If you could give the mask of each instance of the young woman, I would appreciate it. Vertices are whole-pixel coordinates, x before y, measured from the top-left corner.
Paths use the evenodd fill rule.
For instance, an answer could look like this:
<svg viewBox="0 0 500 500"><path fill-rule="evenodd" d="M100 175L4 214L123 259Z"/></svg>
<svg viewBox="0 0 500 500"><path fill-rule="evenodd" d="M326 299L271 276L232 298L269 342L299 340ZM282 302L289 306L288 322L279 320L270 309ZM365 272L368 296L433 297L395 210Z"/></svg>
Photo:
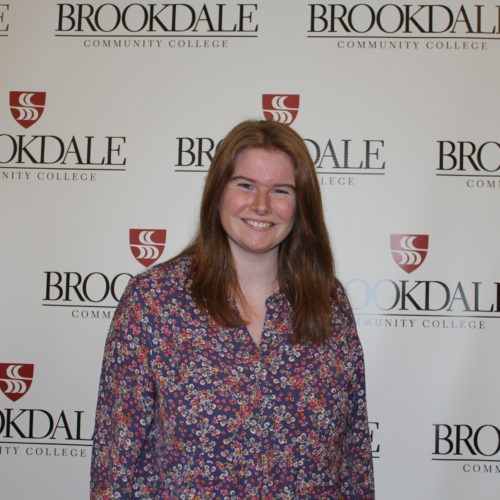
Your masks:
<svg viewBox="0 0 500 500"><path fill-rule="evenodd" d="M311 158L301 137L288 126L270 121L246 121L236 126L218 146L207 177L201 205L199 229L192 243L177 258L153 267L131 280L117 308L106 343L97 409L91 477L91 498L295 498L374 499L373 473L366 409L363 354L347 297L334 274L334 264L322 208L320 191Z"/></svg>

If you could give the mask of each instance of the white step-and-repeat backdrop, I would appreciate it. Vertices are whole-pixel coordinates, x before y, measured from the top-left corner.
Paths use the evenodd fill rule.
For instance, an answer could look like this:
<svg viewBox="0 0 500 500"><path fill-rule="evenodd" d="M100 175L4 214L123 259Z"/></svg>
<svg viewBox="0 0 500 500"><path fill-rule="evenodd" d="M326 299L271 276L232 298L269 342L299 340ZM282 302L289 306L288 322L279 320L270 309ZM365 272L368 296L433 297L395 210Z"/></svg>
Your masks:
<svg viewBox="0 0 500 500"><path fill-rule="evenodd" d="M0 208L1 214L0 451L1 497L11 499L87 499L94 412L103 345L113 311L130 276L182 249L193 233L203 180L217 141L239 120L257 117L287 121L305 138L316 165L340 275L349 290L365 352L377 498L387 500L491 500L500 498L500 222L500 62L500 5L491 0L390 3L323 3L283 0L150 2L115 1L72 2L5 0L0 3Z"/></svg>

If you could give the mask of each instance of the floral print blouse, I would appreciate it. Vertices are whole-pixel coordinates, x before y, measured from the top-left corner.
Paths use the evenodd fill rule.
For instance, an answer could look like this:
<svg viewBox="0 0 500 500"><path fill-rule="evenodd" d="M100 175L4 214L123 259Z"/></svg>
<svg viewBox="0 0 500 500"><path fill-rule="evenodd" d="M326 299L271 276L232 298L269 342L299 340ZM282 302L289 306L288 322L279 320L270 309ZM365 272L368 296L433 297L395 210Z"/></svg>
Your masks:
<svg viewBox="0 0 500 500"><path fill-rule="evenodd" d="M98 398L91 472L91 499L133 498L150 499L293 499L297 498L374 499L373 472L366 409L363 354L345 292L338 290L347 313L332 305L331 339L322 345L291 345L291 308L284 295L278 292L267 299L265 322L260 346L254 343L246 327L223 328L198 310L189 293L190 258L183 257L154 267L131 280L117 308L106 343Z"/></svg>

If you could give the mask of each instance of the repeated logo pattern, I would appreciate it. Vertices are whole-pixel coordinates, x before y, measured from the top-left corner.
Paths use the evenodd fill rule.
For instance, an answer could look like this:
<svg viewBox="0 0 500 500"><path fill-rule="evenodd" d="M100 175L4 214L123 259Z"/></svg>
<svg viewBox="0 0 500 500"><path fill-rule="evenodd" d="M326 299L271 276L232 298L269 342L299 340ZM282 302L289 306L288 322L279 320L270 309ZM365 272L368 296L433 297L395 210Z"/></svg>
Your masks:
<svg viewBox="0 0 500 500"><path fill-rule="evenodd" d="M420 234L391 234L390 241L392 255L397 265L407 273L411 273L421 266L427 256L429 243L429 236Z"/></svg>
<svg viewBox="0 0 500 500"><path fill-rule="evenodd" d="M147 267L155 263L161 255L164 249L166 241L166 230L162 229L129 229L129 242L132 253L138 262L146 267Z"/></svg>
<svg viewBox="0 0 500 500"><path fill-rule="evenodd" d="M46 92L14 91L10 91L10 107L11 113L15 120L24 128L28 128L35 124L39 120L43 113L45 107L46 97Z"/></svg>
<svg viewBox="0 0 500 500"><path fill-rule="evenodd" d="M30 388L32 383L34 371L34 364L4 363L0 363L0 389L4 395L8 397L11 401L15 402L26 394Z"/></svg>
<svg viewBox="0 0 500 500"><path fill-rule="evenodd" d="M262 99L262 105L264 116L267 120L272 120L291 125L294 121L298 113L300 97L298 94L263 94Z"/></svg>

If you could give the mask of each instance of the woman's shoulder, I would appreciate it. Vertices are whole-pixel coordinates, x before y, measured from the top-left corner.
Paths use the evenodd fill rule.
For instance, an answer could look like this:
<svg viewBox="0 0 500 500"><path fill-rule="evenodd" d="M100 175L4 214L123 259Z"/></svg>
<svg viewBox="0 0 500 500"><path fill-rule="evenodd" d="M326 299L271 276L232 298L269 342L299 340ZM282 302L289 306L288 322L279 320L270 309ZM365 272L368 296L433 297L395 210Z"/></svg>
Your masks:
<svg viewBox="0 0 500 500"><path fill-rule="evenodd" d="M348 292L342 283L337 278L335 285L335 292L332 296L331 304L332 306L332 321L334 328L344 335L349 334L356 333L356 326L355 319L351 304L348 296Z"/></svg>
<svg viewBox="0 0 500 500"><path fill-rule="evenodd" d="M179 257L175 257L167 261L152 266L134 277L130 280L128 288L140 293L164 293L173 290L185 290L189 285L192 259L188 256L183 256Z"/></svg>
<svg viewBox="0 0 500 500"><path fill-rule="evenodd" d="M331 300L334 311L341 313L344 315L348 315L352 314L351 307L347 292L344 286L338 278L336 278L334 286L334 293L332 293L332 298Z"/></svg>

